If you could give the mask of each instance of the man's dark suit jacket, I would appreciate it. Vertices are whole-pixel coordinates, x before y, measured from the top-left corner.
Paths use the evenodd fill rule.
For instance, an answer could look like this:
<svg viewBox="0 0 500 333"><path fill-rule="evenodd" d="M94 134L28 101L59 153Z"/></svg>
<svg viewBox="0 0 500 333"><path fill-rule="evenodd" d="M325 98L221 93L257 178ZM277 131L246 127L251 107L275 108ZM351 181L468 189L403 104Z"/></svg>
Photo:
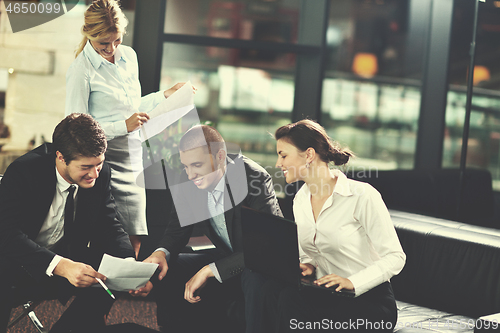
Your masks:
<svg viewBox="0 0 500 333"><path fill-rule="evenodd" d="M275 194L271 177L267 171L255 162L242 155L228 155L234 163L228 163L226 170L225 181L226 185L224 193L225 221L233 250L232 252L218 236L211 225L207 206L208 196L207 191L198 189L188 178L184 172L180 181L187 186L180 190L174 190L170 187L175 204L165 234L158 247L166 248L174 257L182 250L188 242L195 225L180 226L179 215L185 216L191 214L193 221L200 221L205 234L217 248L221 254L219 259L215 261L216 266L223 281L241 273L244 268L244 262L242 244L241 213L241 207L246 206L256 210L282 216L280 208ZM177 214L180 209L182 213Z"/></svg>
<svg viewBox="0 0 500 333"><path fill-rule="evenodd" d="M56 189L56 181L55 152L51 150L51 144L44 144L15 160L7 169L0 185L0 262L5 260L11 264L22 267L29 275L37 281L47 277L46 270L56 253L38 245L34 242L48 213L53 200ZM93 187L87 189L79 188L77 196L75 218L75 234L76 239L72 246L72 254L70 259L92 265L96 270L103 253L123 258L128 257L136 257L128 237L117 218L114 201L110 191L110 167L105 163Z"/></svg>

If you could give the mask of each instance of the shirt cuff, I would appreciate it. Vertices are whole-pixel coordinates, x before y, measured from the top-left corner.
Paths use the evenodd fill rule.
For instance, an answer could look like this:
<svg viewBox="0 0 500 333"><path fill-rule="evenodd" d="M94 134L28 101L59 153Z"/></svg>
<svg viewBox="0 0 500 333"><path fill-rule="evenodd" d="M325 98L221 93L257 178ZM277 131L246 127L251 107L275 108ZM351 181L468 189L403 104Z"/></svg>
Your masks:
<svg viewBox="0 0 500 333"><path fill-rule="evenodd" d="M209 266L215 277L220 283L224 283L223 282L221 278L217 268L215 264L215 262L211 263L210 262Z"/></svg>
<svg viewBox="0 0 500 333"><path fill-rule="evenodd" d="M166 257L167 264L169 262L171 254L170 253L167 249L163 248L159 247L161 248L157 248L154 252L161 251L165 253Z"/></svg>
<svg viewBox="0 0 500 333"><path fill-rule="evenodd" d="M368 291L375 287L384 282L382 278L382 273L376 265L372 265L367 267L364 269L348 277L347 277L352 283L355 289L356 296L363 294Z"/></svg>
<svg viewBox="0 0 500 333"><path fill-rule="evenodd" d="M105 133L106 137L108 141L113 139L116 137L125 135L129 132L127 130L126 121L124 120L119 120L121 121L110 122L106 122L100 123L101 126Z"/></svg>
<svg viewBox="0 0 500 333"><path fill-rule="evenodd" d="M50 263L46 271L46 275L50 277L54 276L53 275L53 272L63 257L59 256L60 255L55 255L51 262Z"/></svg>
<svg viewBox="0 0 500 333"><path fill-rule="evenodd" d="M162 90L155 93L155 104L157 105L164 101L166 99L164 93L164 91Z"/></svg>

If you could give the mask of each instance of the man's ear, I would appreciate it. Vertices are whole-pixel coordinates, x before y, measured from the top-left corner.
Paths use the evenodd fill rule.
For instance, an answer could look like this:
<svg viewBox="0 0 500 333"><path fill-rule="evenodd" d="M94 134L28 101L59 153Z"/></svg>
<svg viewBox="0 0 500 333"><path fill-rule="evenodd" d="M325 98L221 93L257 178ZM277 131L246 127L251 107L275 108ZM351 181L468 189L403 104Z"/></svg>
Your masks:
<svg viewBox="0 0 500 333"><path fill-rule="evenodd" d="M217 160L217 164L221 166L225 164L223 164L225 161L226 157L226 153L224 149L219 149L216 156Z"/></svg>
<svg viewBox="0 0 500 333"><path fill-rule="evenodd" d="M60 162L66 164L64 157L59 151L56 151L56 159Z"/></svg>

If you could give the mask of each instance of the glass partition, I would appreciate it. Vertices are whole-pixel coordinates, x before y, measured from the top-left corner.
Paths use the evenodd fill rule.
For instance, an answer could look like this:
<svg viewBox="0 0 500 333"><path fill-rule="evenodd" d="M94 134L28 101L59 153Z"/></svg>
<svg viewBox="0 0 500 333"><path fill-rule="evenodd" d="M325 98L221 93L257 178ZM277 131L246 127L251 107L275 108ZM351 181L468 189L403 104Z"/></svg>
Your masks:
<svg viewBox="0 0 500 333"><path fill-rule="evenodd" d="M200 0L185 0L179 1L171 0L167 2L164 33L194 35L212 37L287 43L297 43L300 0L265 1L245 0L230 1Z"/></svg>
<svg viewBox="0 0 500 333"><path fill-rule="evenodd" d="M410 46L410 34L419 34L409 23L409 0L392 1L346 0L331 0L327 34L327 59L322 98L321 121L333 139L353 150L357 157L350 162L350 167L356 169L413 169L421 94L421 58L412 66L407 66L406 51ZM416 42L424 38L411 38Z"/></svg>
<svg viewBox="0 0 500 333"><path fill-rule="evenodd" d="M493 179L493 190L500 190L500 79L500 64L497 60L500 56L500 25L500 3L496 1L489 1L484 3L479 2L479 10L474 73L474 82L468 146L466 161L466 168L482 168L490 171ZM463 127L465 116L467 85L467 72L470 60L469 54L474 16L474 1L455 0L453 27L451 41L449 76L450 85L446 109L446 124L445 139L443 145L443 167L459 167L461 154Z"/></svg>
<svg viewBox="0 0 500 333"><path fill-rule="evenodd" d="M229 48L206 47L169 43L164 43L160 89L166 89L176 83L190 80L197 89L194 101L201 122L211 121L223 136L226 141L238 145L245 155L264 166L273 176L277 184L285 185L280 171L274 168L276 158L275 141L271 134L280 126L290 122L294 95L295 55L289 54L267 52L267 60L263 60L257 53Z"/></svg>

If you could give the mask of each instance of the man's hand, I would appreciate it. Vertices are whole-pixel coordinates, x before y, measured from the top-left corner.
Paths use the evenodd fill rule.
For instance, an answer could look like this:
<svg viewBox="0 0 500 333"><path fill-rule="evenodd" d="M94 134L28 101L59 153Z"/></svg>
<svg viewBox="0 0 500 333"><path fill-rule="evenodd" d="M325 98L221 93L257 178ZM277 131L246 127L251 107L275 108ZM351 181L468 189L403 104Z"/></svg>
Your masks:
<svg viewBox="0 0 500 333"><path fill-rule="evenodd" d="M149 294L153 287L153 285L149 280L146 285L143 287L137 290L131 290L130 289L129 294L135 297L145 297Z"/></svg>
<svg viewBox="0 0 500 333"><path fill-rule="evenodd" d="M71 260L66 258L62 258L55 268L53 273L56 275L61 276L67 279L70 283L76 287L81 288L89 287L97 282L95 278L99 278L103 281L107 280L105 276L97 272L89 265L83 263L75 262Z"/></svg>
<svg viewBox="0 0 500 333"><path fill-rule="evenodd" d="M298 264L300 265L301 272L303 276L308 276L312 275L315 271L315 267L312 265L308 263L304 264L302 263Z"/></svg>
<svg viewBox="0 0 500 333"><path fill-rule="evenodd" d="M160 272L157 279L161 280L164 278L168 270L168 266L165 253L162 251L155 251L147 258L142 262L151 263L155 263L159 265Z"/></svg>
<svg viewBox="0 0 500 333"><path fill-rule="evenodd" d="M208 281L209 277L215 277L209 266L207 265L201 269L186 283L185 288L185 298L188 302L193 303L198 303L202 298L198 295L195 296L195 294L199 294L199 291L205 286Z"/></svg>
<svg viewBox="0 0 500 333"><path fill-rule="evenodd" d="M155 251L147 258L142 262L151 263L155 263L159 265L160 272L158 276L158 280L162 280L166 274L168 270L168 266L165 253L162 251ZM150 293L153 288L153 285L149 280L145 286L137 290L129 290L129 294L136 297L146 297Z"/></svg>

